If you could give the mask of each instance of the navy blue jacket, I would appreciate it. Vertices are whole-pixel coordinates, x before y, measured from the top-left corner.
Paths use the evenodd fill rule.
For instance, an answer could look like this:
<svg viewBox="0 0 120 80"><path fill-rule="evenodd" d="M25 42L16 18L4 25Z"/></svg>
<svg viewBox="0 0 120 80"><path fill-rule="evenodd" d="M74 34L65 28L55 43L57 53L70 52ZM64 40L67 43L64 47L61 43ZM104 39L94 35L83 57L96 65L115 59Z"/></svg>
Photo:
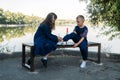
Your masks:
<svg viewBox="0 0 120 80"><path fill-rule="evenodd" d="M58 41L58 40L57 36L52 34L51 31L50 27L46 24L42 25L44 24L40 24L40 25L37 30L34 36L34 54L37 55L39 54L44 56L45 55L56 49L57 46L56 45Z"/></svg>

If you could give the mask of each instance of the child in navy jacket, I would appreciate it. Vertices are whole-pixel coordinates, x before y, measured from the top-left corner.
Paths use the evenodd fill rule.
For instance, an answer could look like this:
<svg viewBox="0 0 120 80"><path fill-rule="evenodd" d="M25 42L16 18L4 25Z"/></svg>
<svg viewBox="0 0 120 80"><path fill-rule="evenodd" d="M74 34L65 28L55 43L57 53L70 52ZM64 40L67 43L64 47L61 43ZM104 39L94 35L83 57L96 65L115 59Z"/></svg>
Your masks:
<svg viewBox="0 0 120 80"><path fill-rule="evenodd" d="M34 36L34 55L33 53L34 57L37 55L42 55L43 57L42 59L41 57L42 64L43 62L44 67L47 67L47 58L49 55L49 53L55 50L56 50L57 44L57 42L62 40L62 38L53 34L52 35L52 31L55 27L55 22L57 18L57 15L54 13L49 13L46 18L39 26ZM27 63L29 66L31 63L31 59L29 59Z"/></svg>
<svg viewBox="0 0 120 80"><path fill-rule="evenodd" d="M72 39L75 43L73 47L76 48L74 47L79 47L81 52L82 58L83 60L81 65L80 66L81 68L85 68L86 66L86 62L88 54L88 49L87 45L88 45L87 37L88 29L84 24L84 22L85 20L83 15L78 15L76 19L77 25L77 27L76 25L72 33L68 34L65 36L64 35L63 41L69 41L67 40Z"/></svg>

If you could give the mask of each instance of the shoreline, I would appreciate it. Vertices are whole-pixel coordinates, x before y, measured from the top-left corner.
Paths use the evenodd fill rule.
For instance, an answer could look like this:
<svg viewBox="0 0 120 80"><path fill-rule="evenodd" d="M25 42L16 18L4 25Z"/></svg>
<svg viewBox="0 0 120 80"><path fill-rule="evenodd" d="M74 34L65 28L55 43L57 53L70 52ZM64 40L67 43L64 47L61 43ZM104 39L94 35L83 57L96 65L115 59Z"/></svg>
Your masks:
<svg viewBox="0 0 120 80"><path fill-rule="evenodd" d="M0 27L21 27L22 26L23 27L31 25L29 24L0 24ZM61 25L63 24L59 25L56 24L56 26L62 27L65 26L72 26L77 24L67 24Z"/></svg>
<svg viewBox="0 0 120 80"><path fill-rule="evenodd" d="M0 27L16 27L17 26L18 27L23 26L27 26L27 24L0 24Z"/></svg>

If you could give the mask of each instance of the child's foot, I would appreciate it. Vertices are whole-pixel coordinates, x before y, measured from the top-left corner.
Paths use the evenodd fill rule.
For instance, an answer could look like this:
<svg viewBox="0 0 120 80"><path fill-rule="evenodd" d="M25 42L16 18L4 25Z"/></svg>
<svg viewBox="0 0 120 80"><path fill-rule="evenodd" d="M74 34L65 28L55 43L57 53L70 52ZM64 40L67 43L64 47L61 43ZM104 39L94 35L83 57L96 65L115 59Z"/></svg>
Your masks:
<svg viewBox="0 0 120 80"><path fill-rule="evenodd" d="M81 68L85 68L86 66L86 61L82 61L82 62L80 66Z"/></svg>
<svg viewBox="0 0 120 80"><path fill-rule="evenodd" d="M41 61L44 67L47 68L47 59L42 58Z"/></svg>

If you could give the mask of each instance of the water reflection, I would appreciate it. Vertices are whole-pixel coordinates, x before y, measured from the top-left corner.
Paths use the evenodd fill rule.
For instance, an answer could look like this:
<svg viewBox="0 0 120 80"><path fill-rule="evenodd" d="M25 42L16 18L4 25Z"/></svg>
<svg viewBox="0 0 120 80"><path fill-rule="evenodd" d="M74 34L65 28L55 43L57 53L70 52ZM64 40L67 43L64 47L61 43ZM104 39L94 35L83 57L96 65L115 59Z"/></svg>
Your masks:
<svg viewBox="0 0 120 80"><path fill-rule="evenodd" d="M37 27L31 26L33 27L29 26L31 27L27 26L23 26L19 27L21 26L17 27L18 26L14 27L0 27L0 42L3 42L6 38L6 40L10 40L11 38L15 38L20 37L25 35L25 33L34 33L35 32Z"/></svg>
<svg viewBox="0 0 120 80"><path fill-rule="evenodd" d="M14 40L14 38L18 38L27 35L25 34L30 34L28 33L33 34L35 32L37 27L33 26L18 26L10 27L4 26L6 27L0 27L0 53L7 52L14 52L16 48L16 44L20 43L18 42L13 41L15 40L11 41L12 37Z"/></svg>

